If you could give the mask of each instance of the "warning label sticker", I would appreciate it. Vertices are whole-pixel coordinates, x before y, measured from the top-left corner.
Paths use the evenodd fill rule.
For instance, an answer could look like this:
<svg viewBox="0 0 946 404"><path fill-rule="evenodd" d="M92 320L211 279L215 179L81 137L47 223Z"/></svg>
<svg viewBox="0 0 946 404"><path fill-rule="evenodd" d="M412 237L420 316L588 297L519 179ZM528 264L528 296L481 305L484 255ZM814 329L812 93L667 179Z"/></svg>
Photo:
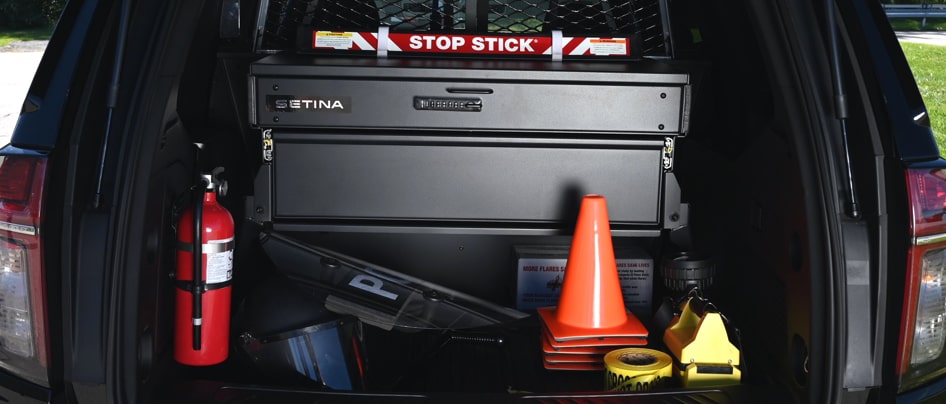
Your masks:
<svg viewBox="0 0 946 404"><path fill-rule="evenodd" d="M341 50L347 50L352 48L354 33L348 32L333 32L317 31L314 36L314 48L331 48Z"/></svg>
<svg viewBox="0 0 946 404"><path fill-rule="evenodd" d="M590 39L590 51L592 55L598 56L621 55L627 55L628 53L627 39L621 38L610 38L612 39L599 38L599 39Z"/></svg>

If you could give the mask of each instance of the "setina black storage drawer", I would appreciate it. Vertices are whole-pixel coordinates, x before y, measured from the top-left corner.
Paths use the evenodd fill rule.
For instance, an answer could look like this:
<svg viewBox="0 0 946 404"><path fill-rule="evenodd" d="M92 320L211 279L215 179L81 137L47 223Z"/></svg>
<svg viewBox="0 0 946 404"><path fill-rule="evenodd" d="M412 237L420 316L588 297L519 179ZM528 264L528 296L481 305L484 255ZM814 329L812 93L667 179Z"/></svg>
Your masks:
<svg viewBox="0 0 946 404"><path fill-rule="evenodd" d="M655 235L663 227L668 210L679 211L679 193L671 170L674 140L687 132L689 75L657 71L651 64L555 63L520 61L382 60L273 55L250 66L251 122L264 136L264 164L255 183L258 220L293 229L414 229L537 234L560 233L573 219L581 195L592 193L606 195L615 232Z"/></svg>

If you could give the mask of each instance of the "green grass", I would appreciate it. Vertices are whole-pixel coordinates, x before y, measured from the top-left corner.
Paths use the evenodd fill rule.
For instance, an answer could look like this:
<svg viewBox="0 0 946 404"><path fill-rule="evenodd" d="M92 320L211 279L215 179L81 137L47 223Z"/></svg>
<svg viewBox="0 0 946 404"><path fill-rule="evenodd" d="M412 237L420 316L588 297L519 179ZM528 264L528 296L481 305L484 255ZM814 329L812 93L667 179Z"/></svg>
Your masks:
<svg viewBox="0 0 946 404"><path fill-rule="evenodd" d="M11 42L30 40L41 40L48 39L53 31L53 27L45 27L41 28L36 28L16 30L0 29L0 47L8 46Z"/></svg>
<svg viewBox="0 0 946 404"><path fill-rule="evenodd" d="M921 19L909 19L896 18L888 20L895 31L920 31L924 30L931 31L946 31L946 19L938 18L928 18L924 26Z"/></svg>
<svg viewBox="0 0 946 404"><path fill-rule="evenodd" d="M941 46L902 42L901 45L908 60L930 116L932 128L941 152L941 154L946 153L946 46Z"/></svg>

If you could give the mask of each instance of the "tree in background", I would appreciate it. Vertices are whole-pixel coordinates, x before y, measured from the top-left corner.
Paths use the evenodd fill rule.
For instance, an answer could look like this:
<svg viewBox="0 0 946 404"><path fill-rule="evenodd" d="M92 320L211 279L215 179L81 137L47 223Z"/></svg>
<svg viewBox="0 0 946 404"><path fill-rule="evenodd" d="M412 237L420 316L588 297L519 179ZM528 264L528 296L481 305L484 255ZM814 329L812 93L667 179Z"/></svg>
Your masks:
<svg viewBox="0 0 946 404"><path fill-rule="evenodd" d="M67 0L42 0L41 2L43 6L43 14L46 19L48 26L52 26L56 24L61 14Z"/></svg>
<svg viewBox="0 0 946 404"><path fill-rule="evenodd" d="M0 0L0 28L13 29L19 29L45 27L51 26L57 22L66 1L67 0Z"/></svg>

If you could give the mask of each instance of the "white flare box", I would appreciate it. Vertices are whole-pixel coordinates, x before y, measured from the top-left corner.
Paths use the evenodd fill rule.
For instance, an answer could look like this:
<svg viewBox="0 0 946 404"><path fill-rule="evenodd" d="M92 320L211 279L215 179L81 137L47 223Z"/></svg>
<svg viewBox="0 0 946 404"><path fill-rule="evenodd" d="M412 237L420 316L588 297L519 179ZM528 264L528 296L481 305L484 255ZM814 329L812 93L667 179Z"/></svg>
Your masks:
<svg viewBox="0 0 946 404"><path fill-rule="evenodd" d="M567 246L515 246L517 264L517 296L516 307L521 310L533 310L537 308L557 305L565 273L569 249ZM652 295L654 274L653 259L642 249L637 247L615 248L615 258L625 306L640 317L650 317L652 309Z"/></svg>

